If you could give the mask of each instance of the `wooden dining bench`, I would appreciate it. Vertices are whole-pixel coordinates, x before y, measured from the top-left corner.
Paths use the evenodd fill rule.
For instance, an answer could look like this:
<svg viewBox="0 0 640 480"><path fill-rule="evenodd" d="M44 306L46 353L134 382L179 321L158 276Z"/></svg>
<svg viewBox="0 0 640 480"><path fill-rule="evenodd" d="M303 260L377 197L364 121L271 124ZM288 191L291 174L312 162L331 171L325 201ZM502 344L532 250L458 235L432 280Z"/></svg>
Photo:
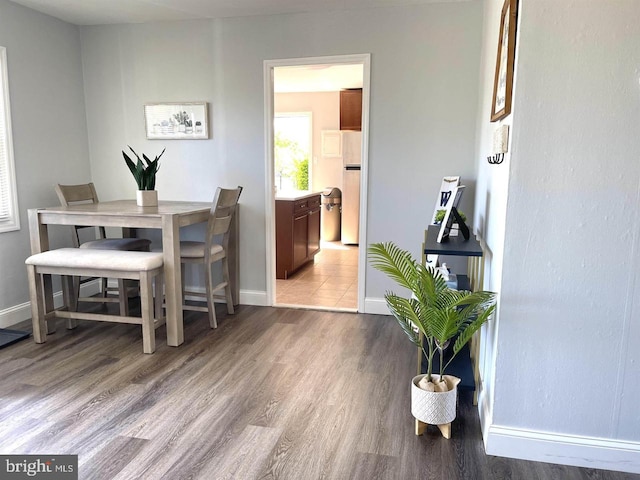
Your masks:
<svg viewBox="0 0 640 480"><path fill-rule="evenodd" d="M67 318L69 328L73 328L77 319L142 325L143 349L144 353L153 353L155 349L155 329L166 321L162 313L162 290L163 254L154 252L95 250L72 248L62 248L31 255L26 261L29 285L32 315L33 335L36 343L45 343L47 331L46 323L57 318ZM73 292L73 276L86 276L138 280L140 284L141 308L141 317L77 312L77 300ZM42 277L49 274L62 275L64 306L46 313ZM155 278L156 293L154 314L153 282Z"/></svg>

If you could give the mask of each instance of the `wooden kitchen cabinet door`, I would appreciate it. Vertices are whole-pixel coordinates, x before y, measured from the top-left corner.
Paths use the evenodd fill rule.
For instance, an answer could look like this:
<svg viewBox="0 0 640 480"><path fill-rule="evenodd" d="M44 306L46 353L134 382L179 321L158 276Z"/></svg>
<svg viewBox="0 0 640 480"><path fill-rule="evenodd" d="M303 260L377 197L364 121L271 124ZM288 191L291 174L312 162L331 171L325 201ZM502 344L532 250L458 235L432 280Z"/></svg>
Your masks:
<svg viewBox="0 0 640 480"><path fill-rule="evenodd" d="M340 130L350 130L361 131L362 121L362 89L350 89L340 91Z"/></svg>
<svg viewBox="0 0 640 480"><path fill-rule="evenodd" d="M293 269L296 269L307 261L308 251L308 214L306 213L294 218L293 223Z"/></svg>
<svg viewBox="0 0 640 480"><path fill-rule="evenodd" d="M309 211L308 218L308 255L311 259L318 252L320 251L320 232L321 224L320 220L321 214L321 209L318 207L317 209Z"/></svg>

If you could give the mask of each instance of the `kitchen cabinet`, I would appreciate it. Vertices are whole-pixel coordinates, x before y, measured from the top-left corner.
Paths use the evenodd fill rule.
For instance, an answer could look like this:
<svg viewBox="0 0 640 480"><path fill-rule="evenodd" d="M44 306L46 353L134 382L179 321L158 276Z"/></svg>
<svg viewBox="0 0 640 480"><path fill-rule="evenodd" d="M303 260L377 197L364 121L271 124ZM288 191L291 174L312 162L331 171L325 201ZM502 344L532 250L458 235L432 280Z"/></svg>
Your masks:
<svg viewBox="0 0 640 480"><path fill-rule="evenodd" d="M309 255L314 255L320 251L320 234L321 217L320 206L309 211L308 218L308 249Z"/></svg>
<svg viewBox="0 0 640 480"><path fill-rule="evenodd" d="M310 194L287 198L276 198L276 279L287 279L297 270L312 260L320 250L320 218L321 198L320 193L310 193Z"/></svg>
<svg viewBox="0 0 640 480"><path fill-rule="evenodd" d="M340 130L352 130L361 131L362 123L362 88L357 89L340 90Z"/></svg>

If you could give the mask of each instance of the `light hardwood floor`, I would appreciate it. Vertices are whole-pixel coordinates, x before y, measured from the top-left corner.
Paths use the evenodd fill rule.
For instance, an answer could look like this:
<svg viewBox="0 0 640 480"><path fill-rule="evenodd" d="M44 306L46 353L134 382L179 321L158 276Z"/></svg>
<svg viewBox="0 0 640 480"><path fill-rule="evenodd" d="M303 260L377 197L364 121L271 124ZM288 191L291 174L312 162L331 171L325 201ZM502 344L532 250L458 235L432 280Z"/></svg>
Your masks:
<svg viewBox="0 0 640 480"><path fill-rule="evenodd" d="M185 343L178 348L165 346L165 326L158 329L158 347L154 355L142 355L140 327L127 325L82 322L74 332L62 327L41 346L28 339L0 351L0 453L79 454L80 479L243 479L540 479L632 479L632 475L491 457L484 455L477 412L468 393L460 396L458 418L454 421L451 440L445 440L433 426L423 437L415 437L410 409L409 381L414 372L415 352L391 317L344 313L242 306L230 317L221 305L218 311L219 328L211 331L205 314L191 312L186 315Z"/></svg>

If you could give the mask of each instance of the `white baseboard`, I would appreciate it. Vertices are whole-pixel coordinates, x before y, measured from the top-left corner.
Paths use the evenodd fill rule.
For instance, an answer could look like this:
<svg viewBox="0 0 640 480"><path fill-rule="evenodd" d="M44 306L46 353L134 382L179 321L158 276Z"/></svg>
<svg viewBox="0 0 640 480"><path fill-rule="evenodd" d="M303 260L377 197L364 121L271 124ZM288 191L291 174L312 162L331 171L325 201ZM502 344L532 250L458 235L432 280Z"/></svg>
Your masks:
<svg viewBox="0 0 640 480"><path fill-rule="evenodd" d="M31 305L29 301L0 311L0 328L9 328L24 321L31 319ZM265 291L240 290L240 304L249 305L263 306L267 305L267 297ZM97 294L100 290L99 280L95 280L81 285L81 296L91 296ZM56 308L62 306L62 291L54 292L54 305ZM108 285L116 287L118 282L110 281ZM202 290L204 293L204 287L195 291Z"/></svg>
<svg viewBox="0 0 640 480"><path fill-rule="evenodd" d="M369 297L365 299L364 313L370 314L389 315L391 314L384 298L373 298Z"/></svg>
<svg viewBox="0 0 640 480"><path fill-rule="evenodd" d="M240 294L239 303L243 305L267 306L267 298L266 291L243 290L241 289L239 293ZM201 293L205 293L205 287L200 285L196 286L191 286L187 285L185 290ZM186 300L204 301L202 297L192 296L187 295ZM109 279L109 287L117 287L117 281ZM224 303L224 300L216 300L216 303Z"/></svg>
<svg viewBox="0 0 640 480"><path fill-rule="evenodd" d="M264 306L268 305L267 299L267 295L266 291L240 290L240 304L245 305Z"/></svg>
<svg viewBox="0 0 640 480"><path fill-rule="evenodd" d="M491 455L582 467L611 470L640 474L640 442L624 441L545 432L492 425L488 429L488 434L485 440L485 449L487 454Z"/></svg>
<svg viewBox="0 0 640 480"><path fill-rule="evenodd" d="M0 328L9 328L21 322L31 319L31 306L30 302L26 302L0 311ZM95 280L81 285L81 296L89 296L97 294L100 290L99 280ZM62 291L54 292L54 307L58 307L62 306Z"/></svg>
<svg viewBox="0 0 640 480"><path fill-rule="evenodd" d="M240 293L239 304L244 305L267 306L267 296L266 291L240 290L239 295ZM206 289L202 286L187 286L186 289L195 292L204 293ZM202 301L203 297L191 296L186 295L186 300L197 300ZM224 300L215 300L219 303L224 303Z"/></svg>
<svg viewBox="0 0 640 480"><path fill-rule="evenodd" d="M480 421L482 433L483 442L486 447L488 441L489 431L492 421L492 416L491 407L488 400L484 390L481 387L478 391L478 410Z"/></svg>
<svg viewBox="0 0 640 480"><path fill-rule="evenodd" d="M8 328L21 322L27 320L31 318L30 302L26 302L0 311L0 328Z"/></svg>

